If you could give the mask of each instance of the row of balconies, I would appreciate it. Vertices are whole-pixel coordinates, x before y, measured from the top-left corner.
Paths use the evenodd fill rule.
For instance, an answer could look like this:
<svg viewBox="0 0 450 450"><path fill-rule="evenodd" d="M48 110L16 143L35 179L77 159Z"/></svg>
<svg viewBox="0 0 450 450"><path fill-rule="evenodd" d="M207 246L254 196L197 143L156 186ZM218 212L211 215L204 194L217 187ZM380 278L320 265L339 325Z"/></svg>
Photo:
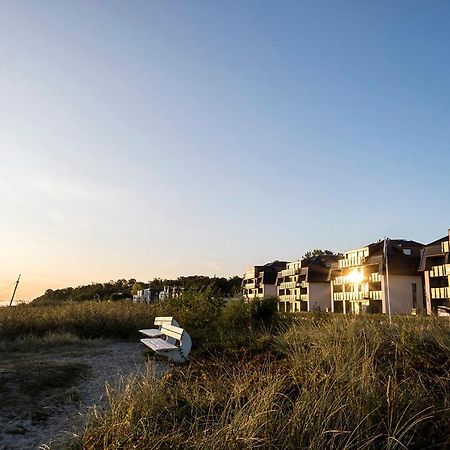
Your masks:
<svg viewBox="0 0 450 450"><path fill-rule="evenodd" d="M431 288L431 298L434 299L439 299L450 298L450 288L448 287L442 287L438 288Z"/></svg>
<svg viewBox="0 0 450 450"><path fill-rule="evenodd" d="M279 288L282 289L293 289L297 287L298 283L295 281L290 281L288 282L284 282L280 283Z"/></svg>
<svg viewBox="0 0 450 450"><path fill-rule="evenodd" d="M430 277L434 277L449 276L450 274L450 264L446 264L444 265L432 266L429 272L430 276Z"/></svg>
<svg viewBox="0 0 450 450"><path fill-rule="evenodd" d="M285 288L291 289L300 287L303 288L307 288L308 286L308 282L303 280L304 281L290 281L282 282L277 286L281 289L287 289Z"/></svg>
<svg viewBox="0 0 450 450"><path fill-rule="evenodd" d="M295 275L298 269L292 268L288 268L286 269L285 269L280 272L279 273L281 277L290 276Z"/></svg>
<svg viewBox="0 0 450 450"><path fill-rule="evenodd" d="M365 300L368 298L372 300L382 300L382 291L357 292L342 292L333 294L333 301L354 301Z"/></svg>
<svg viewBox="0 0 450 450"><path fill-rule="evenodd" d="M334 279L333 282L334 285L353 284L362 284L360 283L356 283L352 282L351 276L347 275L342 275L344 276L339 276ZM377 272L369 274L368 279L369 282L381 282L381 275Z"/></svg>
<svg viewBox="0 0 450 450"><path fill-rule="evenodd" d="M365 261L365 257L354 257L352 258L345 258L338 261L338 267L341 268L345 268L354 266L358 266L364 264Z"/></svg>
<svg viewBox="0 0 450 450"><path fill-rule="evenodd" d="M296 301L308 301L308 294L300 294L302 295L296 294L292 294L288 295L280 295L279 298L280 301L287 301L291 302Z"/></svg>

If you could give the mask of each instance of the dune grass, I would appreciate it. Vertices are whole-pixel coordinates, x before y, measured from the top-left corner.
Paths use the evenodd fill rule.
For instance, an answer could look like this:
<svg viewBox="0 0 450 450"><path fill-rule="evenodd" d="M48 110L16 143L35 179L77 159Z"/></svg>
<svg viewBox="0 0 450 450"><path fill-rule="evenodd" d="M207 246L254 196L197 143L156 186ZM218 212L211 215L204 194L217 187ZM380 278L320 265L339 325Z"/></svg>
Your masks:
<svg viewBox="0 0 450 450"><path fill-rule="evenodd" d="M450 336L447 323L428 318L396 318L392 326L383 318L352 318L333 316L311 317L298 319L281 334L263 338L266 343L265 350L260 352L240 350L223 351L195 357L188 365L174 368L159 380L147 375L129 380L120 387L109 392L109 410L104 413L96 413L74 446L80 449L164 449L168 448L191 449L342 449L384 448L395 449L447 448L450 444Z"/></svg>
<svg viewBox="0 0 450 450"><path fill-rule="evenodd" d="M56 307L26 306L0 310L0 341L19 348L37 339L70 344L71 340L104 338L137 339L137 330L152 324L155 315L174 315L193 337L194 343L191 361L186 365L173 368L159 380L150 375L126 379L120 387L109 388L109 407L105 412L94 411L86 427L72 444L77 449L303 449L414 449L450 447L450 332L448 321L427 317L395 317L391 325L385 316L351 317L327 314L272 315L269 303L262 308L245 305L241 302L188 298L149 306L122 302L69 304Z"/></svg>

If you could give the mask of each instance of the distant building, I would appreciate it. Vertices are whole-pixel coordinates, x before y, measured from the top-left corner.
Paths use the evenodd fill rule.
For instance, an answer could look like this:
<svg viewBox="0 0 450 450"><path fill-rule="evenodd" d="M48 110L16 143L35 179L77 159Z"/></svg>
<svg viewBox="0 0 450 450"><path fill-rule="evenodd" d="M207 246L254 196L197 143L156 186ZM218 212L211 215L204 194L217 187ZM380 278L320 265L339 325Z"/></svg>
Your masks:
<svg viewBox="0 0 450 450"><path fill-rule="evenodd" d="M151 303L158 299L160 294L161 289L149 288L144 288L146 289L138 290L136 295L133 295L133 300L134 302L145 303Z"/></svg>
<svg viewBox="0 0 450 450"><path fill-rule="evenodd" d="M333 266L330 274L331 288L332 311L340 313L389 313L388 298L390 305L391 314L410 314L424 309L422 276L418 270L424 245L414 241L402 240L387 240L385 245L385 241L374 243L362 248L348 251Z"/></svg>
<svg viewBox="0 0 450 450"><path fill-rule="evenodd" d="M450 307L450 229L448 235L425 246L420 266L420 270L424 276L424 285L427 314L437 313L440 306Z"/></svg>
<svg viewBox="0 0 450 450"><path fill-rule="evenodd" d="M247 269L244 274L242 284L242 293L245 299L251 300L257 298L259 299L271 297L276 297L277 293L276 282L278 272L286 268L286 262L282 261L276 261L260 266L253 266Z"/></svg>
<svg viewBox="0 0 450 450"><path fill-rule="evenodd" d="M277 282L278 310L284 312L292 312L322 310L331 310L331 301L330 272L332 263L336 263L338 257L334 255L319 255L298 261L287 263L286 268L278 273Z"/></svg>
<svg viewBox="0 0 450 450"><path fill-rule="evenodd" d="M159 299L162 300L179 296L181 292L184 289L174 286L164 286L163 290L159 292Z"/></svg>

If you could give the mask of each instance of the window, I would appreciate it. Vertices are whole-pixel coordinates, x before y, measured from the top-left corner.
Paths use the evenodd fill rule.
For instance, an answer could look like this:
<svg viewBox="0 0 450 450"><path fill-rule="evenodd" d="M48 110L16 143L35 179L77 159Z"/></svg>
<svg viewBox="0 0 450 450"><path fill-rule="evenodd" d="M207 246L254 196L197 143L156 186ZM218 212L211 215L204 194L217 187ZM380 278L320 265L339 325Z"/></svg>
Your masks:
<svg viewBox="0 0 450 450"><path fill-rule="evenodd" d="M412 252L413 251L409 248L404 248L403 251L404 254L408 256L411 256Z"/></svg>
<svg viewBox="0 0 450 450"><path fill-rule="evenodd" d="M416 308L417 306L417 285L416 283L412 283L412 300L413 308Z"/></svg>

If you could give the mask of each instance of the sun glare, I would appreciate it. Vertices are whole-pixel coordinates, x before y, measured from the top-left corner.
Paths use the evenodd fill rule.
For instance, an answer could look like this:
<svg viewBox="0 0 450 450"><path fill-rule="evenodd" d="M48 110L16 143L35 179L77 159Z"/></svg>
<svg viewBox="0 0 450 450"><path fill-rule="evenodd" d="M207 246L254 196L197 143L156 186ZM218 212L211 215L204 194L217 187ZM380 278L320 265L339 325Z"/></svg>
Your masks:
<svg viewBox="0 0 450 450"><path fill-rule="evenodd" d="M362 282L364 277L363 274L363 272L357 269L354 269L349 273L348 278L349 282L352 283L357 284Z"/></svg>

